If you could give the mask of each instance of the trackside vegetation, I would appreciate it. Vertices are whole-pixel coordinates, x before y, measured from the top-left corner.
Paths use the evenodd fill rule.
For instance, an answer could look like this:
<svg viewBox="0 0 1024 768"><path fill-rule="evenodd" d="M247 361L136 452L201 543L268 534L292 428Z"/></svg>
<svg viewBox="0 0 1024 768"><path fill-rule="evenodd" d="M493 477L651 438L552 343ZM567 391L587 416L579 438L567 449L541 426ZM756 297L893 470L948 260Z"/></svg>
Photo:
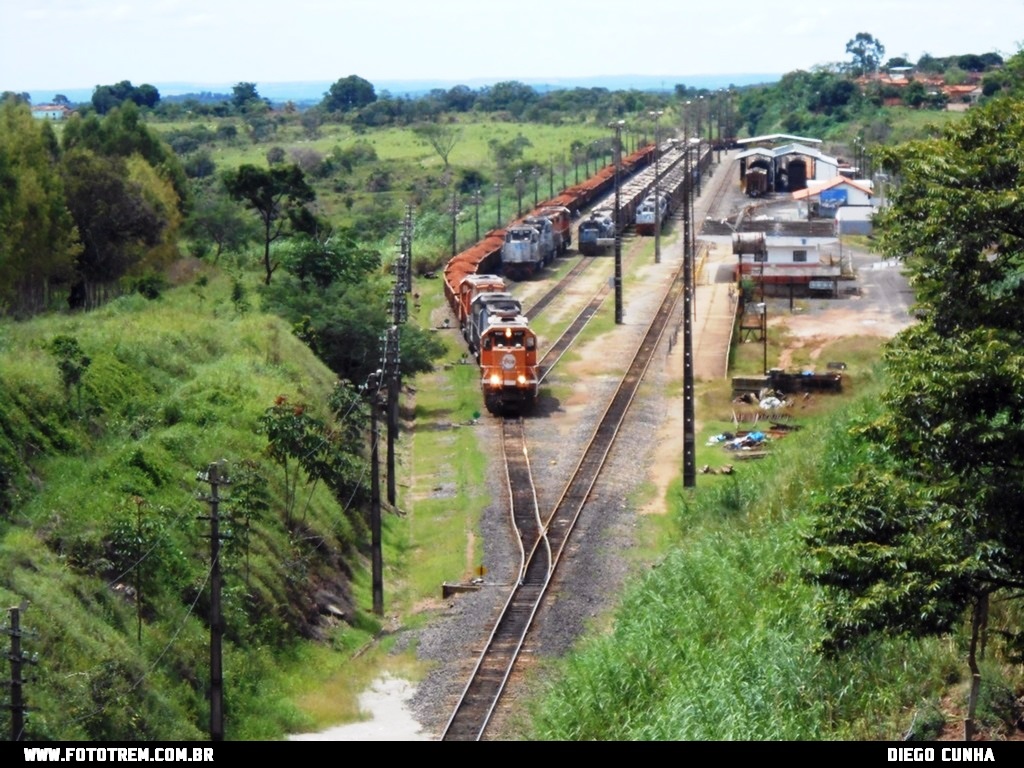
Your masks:
<svg viewBox="0 0 1024 768"><path fill-rule="evenodd" d="M153 86L104 85L64 123L34 120L25 93L0 95L0 558L0 604L20 609L25 650L39 659L23 692L31 708L22 737L33 740L202 740L208 737L210 698L211 465L229 479L220 508L226 739L274 739L361 718L356 696L384 669L414 679L425 671L411 648L396 649L395 631L431 620L441 580L470 578L483 563L478 532L487 468L472 427L479 416L479 383L456 335L437 328L446 311L437 275L452 251L613 160L608 120L624 118L626 151L650 140L650 110L664 111L661 127L694 125L696 99L716 109L716 139L781 131L821 136L904 184L881 249L908 262L922 295L922 327L887 347L883 365L871 366L877 351L856 349L859 388L742 472L714 477L693 494L672 488L672 514L644 534L657 565L629 586L609 631L542 669L546 679L515 734L530 739L931 739L961 711L969 711L970 733L998 738L1020 715L1021 541L1019 515L1022 407L1020 195L1024 58L919 62L952 78L984 73L980 108L954 115L937 96L891 110L881 106L892 94L854 85L854 69L791 73L777 84L706 94L681 84L662 93L581 89L541 94L518 82L432 92L418 99L378 96L362 77L343 78L316 106L272 105L244 82L229 96L162 101ZM381 337L393 323L393 265L406 218L412 220L413 289L400 335L404 427L431 418L434 428L399 443L399 505L384 514L385 616L371 611L369 412L364 384L381 365ZM869 35L855 53L864 68L883 52ZM755 349L736 349L736 370L758 369ZM708 389L701 400L727 403L727 394ZM920 531L942 533L942 553ZM921 139L907 148L882 149L896 140Z"/></svg>
<svg viewBox="0 0 1024 768"><path fill-rule="evenodd" d="M933 737L941 718L939 703L951 679L956 679L962 642L879 640L837 660L825 660L816 649L821 627L816 612L817 590L802 577L808 561L804 540L814 520L809 512L828 486L845 482L863 458L845 429L857 415L874 408L877 384L846 406L776 444L769 459L744 464L740 473L702 480L695 493L673 490L675 533L669 552L627 590L608 634L585 641L565 661L552 663L523 737L559 740L767 740L892 739L911 731L919 738Z"/></svg>

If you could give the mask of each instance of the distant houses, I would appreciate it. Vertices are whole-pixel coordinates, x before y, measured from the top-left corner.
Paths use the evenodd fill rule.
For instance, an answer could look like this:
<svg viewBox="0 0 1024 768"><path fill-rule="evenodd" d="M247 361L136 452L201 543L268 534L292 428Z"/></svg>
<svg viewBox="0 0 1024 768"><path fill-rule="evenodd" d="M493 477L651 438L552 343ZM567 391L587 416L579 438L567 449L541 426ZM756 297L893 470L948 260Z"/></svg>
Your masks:
<svg viewBox="0 0 1024 768"><path fill-rule="evenodd" d="M57 121L64 120L72 114L73 110L63 105L46 104L31 107L32 116L37 119Z"/></svg>

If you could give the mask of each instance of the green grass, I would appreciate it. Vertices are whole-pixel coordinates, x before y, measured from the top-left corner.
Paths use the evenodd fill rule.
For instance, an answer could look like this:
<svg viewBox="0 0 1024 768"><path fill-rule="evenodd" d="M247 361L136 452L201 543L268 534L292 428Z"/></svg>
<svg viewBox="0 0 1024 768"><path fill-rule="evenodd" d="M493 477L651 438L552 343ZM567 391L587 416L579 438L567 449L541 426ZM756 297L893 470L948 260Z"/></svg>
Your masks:
<svg viewBox="0 0 1024 768"><path fill-rule="evenodd" d="M198 739L204 726L209 633L205 625L209 553L207 507L196 495L210 489L197 481L196 471L221 458L261 461L274 512L256 525L245 562L229 540L224 556L225 672L232 707L228 738L275 738L315 722L281 692L304 681L313 686L309 668L288 663L302 644L289 626L306 586L295 579L333 581L348 549L364 536L323 486L305 487L292 514L299 528L326 546L308 549L307 536L294 536L276 513L285 507L281 469L262 456L267 440L258 432L258 419L279 394L320 413L336 380L279 319L254 312L238 313L230 300L230 279L215 275L200 291L196 285L169 290L155 302L128 295L89 315L44 316L30 322L0 324L0 387L5 405L0 456L27 466L8 516L0 525L0 598L10 605L29 600L22 622L33 634L33 650L45 660L33 693L32 738L130 739ZM142 605L144 625L138 642L136 601L127 596L137 573L129 566L114 566L119 531L133 532L140 517L153 533L137 553L146 552ZM64 390L48 345L56 335L72 335L91 360L82 378L81 398ZM336 641L345 648L348 634L367 639L375 626L363 617L370 602L356 595L350 627L338 626ZM363 564L349 551L353 572ZM320 562L329 551L338 559Z"/></svg>
<svg viewBox="0 0 1024 768"><path fill-rule="evenodd" d="M583 641L577 651L537 675L547 681L530 707L534 718L523 737L565 740L754 740L893 739L906 728L914 709L938 698L947 680L963 670L954 648L940 642L883 641L830 664L812 651L816 637L815 592L801 577L805 554L800 543L808 522L806 511L823 480L822 457L839 450L831 429L818 425L778 443L770 459L744 464L740 474L700 479L697 490L676 496L673 517L678 532L657 566L631 586L616 611L612 631ZM829 478L850 468L830 469Z"/></svg>

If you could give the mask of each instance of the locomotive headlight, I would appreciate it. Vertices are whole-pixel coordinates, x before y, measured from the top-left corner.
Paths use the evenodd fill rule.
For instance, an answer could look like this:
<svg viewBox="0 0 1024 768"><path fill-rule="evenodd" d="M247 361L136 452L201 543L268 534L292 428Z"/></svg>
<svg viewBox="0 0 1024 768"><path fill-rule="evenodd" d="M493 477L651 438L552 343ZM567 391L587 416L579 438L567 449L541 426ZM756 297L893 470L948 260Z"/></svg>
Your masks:
<svg viewBox="0 0 1024 768"><path fill-rule="evenodd" d="M521 386L525 385L526 383L526 376L523 374L519 374L517 378L517 383Z"/></svg>
<svg viewBox="0 0 1024 768"><path fill-rule="evenodd" d="M489 382L492 387L500 387L502 383L502 376L498 373L492 373L489 379Z"/></svg>

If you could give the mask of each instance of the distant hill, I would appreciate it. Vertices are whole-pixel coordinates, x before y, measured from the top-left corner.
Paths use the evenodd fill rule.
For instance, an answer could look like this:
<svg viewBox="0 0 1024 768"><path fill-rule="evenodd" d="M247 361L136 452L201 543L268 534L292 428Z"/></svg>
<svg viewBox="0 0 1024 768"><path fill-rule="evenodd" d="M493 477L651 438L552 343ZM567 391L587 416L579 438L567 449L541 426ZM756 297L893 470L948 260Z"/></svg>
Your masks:
<svg viewBox="0 0 1024 768"><path fill-rule="evenodd" d="M504 81L518 80L540 92L562 89L583 88L604 88L614 90L672 91L678 83L688 87L715 90L731 87L776 82L781 74L756 74L688 75L616 75L564 78L533 79L529 78L472 78L465 80L383 80L372 82L378 95L386 91L394 96L417 97L437 88L449 89L457 85L465 85L475 90ZM315 103L321 100L334 81L257 82L257 90L262 97L278 102ZM162 98L199 93L231 94L234 83L161 82L150 84L158 89ZM32 104L48 104L56 94L63 94L73 103L89 102L94 88L51 88L30 91Z"/></svg>

